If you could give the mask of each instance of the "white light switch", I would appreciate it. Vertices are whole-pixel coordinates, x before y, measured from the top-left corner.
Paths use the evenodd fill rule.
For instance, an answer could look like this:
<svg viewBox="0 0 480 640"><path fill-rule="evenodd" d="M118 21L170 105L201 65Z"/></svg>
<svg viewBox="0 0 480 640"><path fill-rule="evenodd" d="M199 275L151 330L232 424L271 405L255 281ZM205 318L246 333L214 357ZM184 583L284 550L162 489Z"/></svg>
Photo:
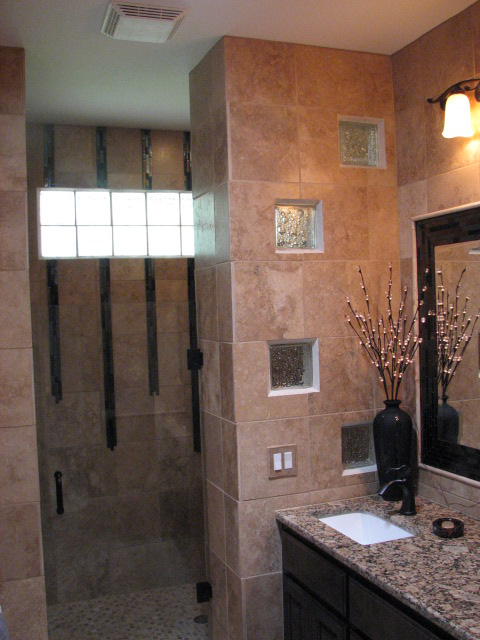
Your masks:
<svg viewBox="0 0 480 640"><path fill-rule="evenodd" d="M282 469L282 454L280 453L275 453L273 456L274 467L274 471L281 471Z"/></svg>
<svg viewBox="0 0 480 640"><path fill-rule="evenodd" d="M293 458L292 451L288 451L284 452L284 468L287 469L292 469L293 467Z"/></svg>

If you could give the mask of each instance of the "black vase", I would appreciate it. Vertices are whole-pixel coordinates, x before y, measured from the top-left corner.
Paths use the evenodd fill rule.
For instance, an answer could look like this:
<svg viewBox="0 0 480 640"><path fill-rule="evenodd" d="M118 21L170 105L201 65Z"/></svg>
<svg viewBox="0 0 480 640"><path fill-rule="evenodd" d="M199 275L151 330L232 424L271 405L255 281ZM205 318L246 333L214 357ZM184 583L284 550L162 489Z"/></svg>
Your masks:
<svg viewBox="0 0 480 640"><path fill-rule="evenodd" d="M386 408L377 414L373 422L373 430L374 444L380 487L397 477L395 473L390 471L393 468L397 468L403 465L411 467L412 420L408 413L399 408L400 400L385 400ZM402 499L403 495L400 487L394 486L382 497L387 501L397 501Z"/></svg>
<svg viewBox="0 0 480 640"><path fill-rule="evenodd" d="M459 427L459 415L455 408L454 408L447 403L448 397L447 395L442 395L442 404L438 404L437 415L437 429L438 438L442 440L456 444L458 443Z"/></svg>

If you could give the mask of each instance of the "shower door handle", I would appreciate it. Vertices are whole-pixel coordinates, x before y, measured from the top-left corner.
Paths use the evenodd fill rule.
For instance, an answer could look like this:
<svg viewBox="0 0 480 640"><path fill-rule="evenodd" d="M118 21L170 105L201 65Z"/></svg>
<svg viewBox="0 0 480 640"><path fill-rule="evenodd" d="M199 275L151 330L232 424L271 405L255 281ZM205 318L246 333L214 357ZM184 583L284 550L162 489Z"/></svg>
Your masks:
<svg viewBox="0 0 480 640"><path fill-rule="evenodd" d="M57 507L56 511L58 515L62 515L64 513L63 500L62 474L59 470L54 473L56 488L56 493Z"/></svg>

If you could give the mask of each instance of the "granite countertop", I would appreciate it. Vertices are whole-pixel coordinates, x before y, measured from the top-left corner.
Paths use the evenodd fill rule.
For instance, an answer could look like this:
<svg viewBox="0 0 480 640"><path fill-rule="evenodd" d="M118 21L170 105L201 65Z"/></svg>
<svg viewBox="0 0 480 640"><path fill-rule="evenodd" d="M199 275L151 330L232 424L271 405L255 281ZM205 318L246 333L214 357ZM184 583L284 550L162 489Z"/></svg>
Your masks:
<svg viewBox="0 0 480 640"><path fill-rule="evenodd" d="M400 503L385 502L377 496L363 497L277 511L275 516L279 522L381 588L437 624L441 628L461 640L480 640L480 521L448 508L418 497L416 499L417 515L408 517L397 514ZM392 522L414 534L413 537L370 545L361 545L319 521L318 517L346 513L353 511L361 511L375 514ZM432 533L432 522L439 517L453 517L463 520L465 524L465 536L454 539L442 539Z"/></svg>

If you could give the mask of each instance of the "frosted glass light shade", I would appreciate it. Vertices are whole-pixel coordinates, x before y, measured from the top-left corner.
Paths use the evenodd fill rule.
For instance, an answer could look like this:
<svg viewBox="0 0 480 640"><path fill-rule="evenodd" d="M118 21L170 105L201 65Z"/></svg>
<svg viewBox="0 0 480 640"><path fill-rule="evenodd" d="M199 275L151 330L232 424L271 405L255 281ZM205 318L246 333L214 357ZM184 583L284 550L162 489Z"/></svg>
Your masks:
<svg viewBox="0 0 480 640"><path fill-rule="evenodd" d="M462 93L455 93L448 97L445 108L445 114L444 129L442 133L443 137L447 138L462 137L472 137L474 133L471 122L470 105L468 97Z"/></svg>

